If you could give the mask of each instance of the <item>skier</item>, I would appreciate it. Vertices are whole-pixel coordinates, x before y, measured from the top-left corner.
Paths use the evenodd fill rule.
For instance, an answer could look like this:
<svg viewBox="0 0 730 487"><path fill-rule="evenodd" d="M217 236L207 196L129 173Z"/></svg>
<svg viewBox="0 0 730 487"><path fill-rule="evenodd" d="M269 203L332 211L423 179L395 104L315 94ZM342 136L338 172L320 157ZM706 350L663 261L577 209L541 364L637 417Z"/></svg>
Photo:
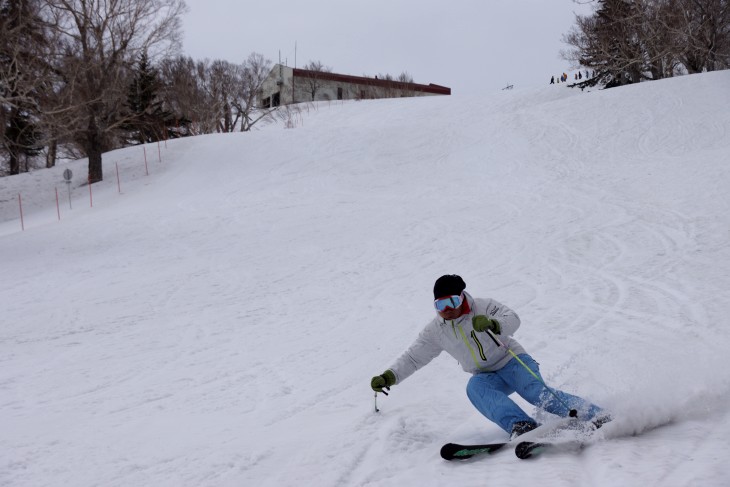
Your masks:
<svg viewBox="0 0 730 487"><path fill-rule="evenodd" d="M546 386L540 374L538 364L512 336L520 325L520 318L508 307L490 298L475 298L465 292L466 284L459 275L444 275L437 279L434 286L434 304L438 316L428 323L410 347L382 374L371 379L371 387L374 391L386 394L390 387L403 381L445 350L459 362L464 370L472 374L466 388L467 396L478 411L502 428L514 438L537 427L538 423L507 396L515 392L530 403L558 416L577 416L579 420L592 421L597 428L612 418L605 410L579 397Z"/></svg>

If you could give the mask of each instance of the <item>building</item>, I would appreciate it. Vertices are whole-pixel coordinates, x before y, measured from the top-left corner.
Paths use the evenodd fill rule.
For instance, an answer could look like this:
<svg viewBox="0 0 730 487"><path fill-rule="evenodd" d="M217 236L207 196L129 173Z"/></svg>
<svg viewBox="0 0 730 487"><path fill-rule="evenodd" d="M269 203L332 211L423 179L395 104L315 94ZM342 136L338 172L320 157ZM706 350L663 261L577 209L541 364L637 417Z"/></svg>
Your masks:
<svg viewBox="0 0 730 487"><path fill-rule="evenodd" d="M259 98L260 107L267 108L294 103L316 101L387 98L440 95L451 95L451 88L432 84L426 85L373 78L299 69L277 64L273 68L262 85Z"/></svg>

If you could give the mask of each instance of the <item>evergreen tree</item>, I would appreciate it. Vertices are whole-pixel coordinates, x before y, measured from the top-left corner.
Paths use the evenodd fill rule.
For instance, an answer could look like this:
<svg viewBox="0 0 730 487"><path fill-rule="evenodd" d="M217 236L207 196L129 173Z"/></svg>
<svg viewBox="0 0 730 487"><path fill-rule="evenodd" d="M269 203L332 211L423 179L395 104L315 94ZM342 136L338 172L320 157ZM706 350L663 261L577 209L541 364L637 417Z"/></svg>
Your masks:
<svg viewBox="0 0 730 487"><path fill-rule="evenodd" d="M597 33L603 46L605 61L602 69L609 77L606 87L617 86L640 81L641 71L642 53L637 34L634 27L639 20L634 3L626 0L601 0L599 8L596 13L597 19Z"/></svg>
<svg viewBox="0 0 730 487"><path fill-rule="evenodd" d="M595 71L596 76L582 83L582 85L593 85L600 83L608 87L637 82L641 79L643 56L640 39L636 28L642 21L635 2L623 0L598 0L596 12L591 16L579 19L578 26L580 39L568 37L567 41L578 48L578 58L580 65Z"/></svg>
<svg viewBox="0 0 730 487"><path fill-rule="evenodd" d="M127 102L130 118L124 127L130 139L141 144L160 140L167 136L167 131L173 124L173 117L171 113L163 109L163 103L158 95L161 88L161 84L157 70L151 65L147 53L143 51L134 72L132 81L129 87Z"/></svg>
<svg viewBox="0 0 730 487"><path fill-rule="evenodd" d="M27 172L29 169L27 162L29 158L39 155L43 151L42 135L37 125L33 121L29 112L15 107L11 112L8 123L5 129L5 144L10 156L10 174L17 174L21 172ZM23 168L21 157L25 159L26 164Z"/></svg>
<svg viewBox="0 0 730 487"><path fill-rule="evenodd" d="M31 0L2 0L0 5L0 145L6 154L9 174L18 174L22 171L21 161L24 156L26 162L25 171L28 171L27 158L38 155L42 148L42 134L37 124L40 114L38 103L44 84L42 74L45 64L42 58L42 50L47 43L43 30L43 23L38 16L39 4Z"/></svg>

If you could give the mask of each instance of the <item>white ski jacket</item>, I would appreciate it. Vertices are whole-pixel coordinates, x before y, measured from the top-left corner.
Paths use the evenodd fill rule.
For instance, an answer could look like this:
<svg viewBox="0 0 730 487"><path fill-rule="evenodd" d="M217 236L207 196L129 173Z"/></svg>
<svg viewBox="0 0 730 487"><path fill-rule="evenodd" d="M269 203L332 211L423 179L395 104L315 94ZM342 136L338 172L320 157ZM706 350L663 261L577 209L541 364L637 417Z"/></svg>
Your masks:
<svg viewBox="0 0 730 487"><path fill-rule="evenodd" d="M389 368L396 375L396 383L400 383L419 369L427 364L443 351L447 352L460 363L464 371L474 374L495 371L503 367L512 357L506 349L498 346L486 332L478 332L473 329L472 318L477 315L485 315L495 319L501 324L501 334L496 337L516 354L526 353L523 347L510 336L520 327L520 320L516 313L506 306L492 299L475 299L465 292L465 298L471 311L455 320L445 320L438 316L425 327L410 347Z"/></svg>

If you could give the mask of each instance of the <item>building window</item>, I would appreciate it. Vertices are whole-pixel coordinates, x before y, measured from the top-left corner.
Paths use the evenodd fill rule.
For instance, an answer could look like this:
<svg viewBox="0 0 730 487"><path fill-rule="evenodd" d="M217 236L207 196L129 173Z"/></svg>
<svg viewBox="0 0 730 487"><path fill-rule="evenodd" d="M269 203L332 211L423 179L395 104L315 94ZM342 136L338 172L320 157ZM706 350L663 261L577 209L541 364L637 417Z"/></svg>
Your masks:
<svg viewBox="0 0 730 487"><path fill-rule="evenodd" d="M271 104L271 97L266 97L268 98L263 99L261 103L262 108L270 108Z"/></svg>
<svg viewBox="0 0 730 487"><path fill-rule="evenodd" d="M338 87L337 90L337 98L338 100L342 100L343 98L343 89L340 87Z"/></svg>
<svg viewBox="0 0 730 487"><path fill-rule="evenodd" d="M272 107L276 107L280 106L280 92L276 92L272 97L272 101L271 105Z"/></svg>

